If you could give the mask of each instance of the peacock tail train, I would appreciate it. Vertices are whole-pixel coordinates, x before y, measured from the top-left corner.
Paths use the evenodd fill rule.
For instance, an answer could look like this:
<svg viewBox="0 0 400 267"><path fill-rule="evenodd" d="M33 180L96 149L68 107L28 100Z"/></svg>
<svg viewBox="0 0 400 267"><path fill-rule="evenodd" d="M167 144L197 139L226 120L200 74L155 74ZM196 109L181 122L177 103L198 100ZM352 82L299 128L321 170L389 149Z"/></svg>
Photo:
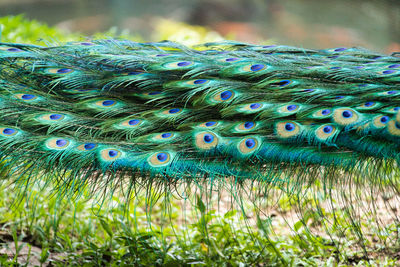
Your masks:
<svg viewBox="0 0 400 267"><path fill-rule="evenodd" d="M400 58L373 52L360 48L341 48L315 50L284 46L262 46L232 42L208 43L192 49L173 42L139 43L123 40L94 40L89 42L71 43L46 47L32 45L0 43L0 161L11 181L29 184L39 177L57 187L63 194L78 193L87 186L95 192L120 186L130 189L147 182L171 185L180 182L220 181L229 178L236 184L252 181L291 192L317 179L326 185L351 182L361 184L372 183L389 185L398 194L400 188L397 182L400 138Z"/></svg>

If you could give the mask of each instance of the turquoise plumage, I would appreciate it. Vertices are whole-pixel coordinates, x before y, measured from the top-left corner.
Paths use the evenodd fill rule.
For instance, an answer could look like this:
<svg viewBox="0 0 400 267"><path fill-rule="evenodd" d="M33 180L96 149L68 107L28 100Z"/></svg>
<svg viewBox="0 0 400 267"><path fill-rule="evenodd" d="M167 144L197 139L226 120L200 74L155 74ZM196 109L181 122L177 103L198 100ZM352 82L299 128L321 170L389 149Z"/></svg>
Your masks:
<svg viewBox="0 0 400 267"><path fill-rule="evenodd" d="M95 40L90 42L74 43L45 47L30 45L2 43L0 47L0 156L4 166L12 170L10 176L17 181L30 174L44 173L45 177L71 192L79 191L83 185L112 187L125 178L166 181L234 177L239 180L283 181L282 176L302 177L316 169L325 176L336 175L341 171L354 175L374 176L378 171L388 176L387 166L397 166L399 160L400 134L400 58L372 52L359 48L342 48L315 50L284 46L261 46L233 42L209 43L193 49L172 42L140 43L122 40Z"/></svg>

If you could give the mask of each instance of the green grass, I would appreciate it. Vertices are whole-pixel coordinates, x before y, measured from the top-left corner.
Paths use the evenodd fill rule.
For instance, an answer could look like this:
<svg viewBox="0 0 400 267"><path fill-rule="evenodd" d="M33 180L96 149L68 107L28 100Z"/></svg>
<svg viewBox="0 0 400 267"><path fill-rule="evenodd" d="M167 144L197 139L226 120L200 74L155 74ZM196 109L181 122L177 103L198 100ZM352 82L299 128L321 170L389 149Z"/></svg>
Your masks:
<svg viewBox="0 0 400 267"><path fill-rule="evenodd" d="M340 254L331 239L311 234L305 226L304 221L298 221L293 225L297 233L291 232L281 236L273 232L284 226L272 226L276 217L258 218L255 225L247 226L240 212L232 209L220 215L214 207L208 208L199 196L195 200L196 204L184 203L191 207L184 214L186 221L182 222L182 200L161 199L153 206L152 211L146 210L145 195L140 195L128 202L122 201L116 195L100 204L83 197L75 200L50 197L50 192L41 190L37 186L31 187L28 194L22 197L14 187L0 187L0 219L1 231L0 237L3 241L3 247L11 247L0 259L0 266L24 266L25 262L50 263L54 266L241 266L255 265L264 266L348 266L352 265L365 266L395 266L399 262L393 257L381 255L374 260L364 258L362 252L354 250L354 240L349 236L346 243L340 245ZM318 221L320 217L309 210L310 214L305 216L306 224ZM28 246L36 252L27 256ZM165 202L172 204L165 209ZM286 210L288 203L282 203ZM369 252L380 252L375 249ZM21 251L26 251L22 256Z"/></svg>

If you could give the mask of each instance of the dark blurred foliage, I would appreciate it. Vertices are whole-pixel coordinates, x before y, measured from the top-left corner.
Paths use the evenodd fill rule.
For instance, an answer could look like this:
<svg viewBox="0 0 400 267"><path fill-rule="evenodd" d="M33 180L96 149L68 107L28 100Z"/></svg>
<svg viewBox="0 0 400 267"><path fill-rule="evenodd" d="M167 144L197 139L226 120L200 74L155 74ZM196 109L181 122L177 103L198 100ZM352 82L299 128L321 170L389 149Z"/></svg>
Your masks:
<svg viewBox="0 0 400 267"><path fill-rule="evenodd" d="M154 23L160 18L166 18L191 24L205 26L225 36L241 41L256 43L267 40L282 44L319 48L343 46L363 46L377 51L391 52L400 50L400 0L336 0L332 1L310 0L163 0L37 0L0 0L0 16L25 13L27 18L37 19L63 28L88 34L99 31L103 31L115 26L122 30L129 29L131 33L141 34L145 39L150 39Z"/></svg>

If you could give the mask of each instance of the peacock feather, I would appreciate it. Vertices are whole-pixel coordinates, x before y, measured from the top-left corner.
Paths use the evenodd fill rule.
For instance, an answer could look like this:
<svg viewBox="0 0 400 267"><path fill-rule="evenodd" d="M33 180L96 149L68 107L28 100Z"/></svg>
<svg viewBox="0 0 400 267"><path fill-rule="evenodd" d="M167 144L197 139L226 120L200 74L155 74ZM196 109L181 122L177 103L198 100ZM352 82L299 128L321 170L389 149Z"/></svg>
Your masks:
<svg viewBox="0 0 400 267"><path fill-rule="evenodd" d="M305 49L287 46L262 46L232 42L208 43L192 49L173 42L139 43L123 40L94 40L90 42L72 43L46 47L18 44L0 43L0 159L11 180L30 184L36 175L57 186L63 194L76 194L88 186L95 191L100 188L113 188L119 185L130 189L135 184L162 182L172 185L179 181L220 180L234 178L237 185L249 180L262 183L268 187L278 187L289 192L317 179L328 188L346 176L354 182L365 183L378 179L398 193L397 171L399 159L400 137L400 59L359 48L338 48L322 50Z"/></svg>

